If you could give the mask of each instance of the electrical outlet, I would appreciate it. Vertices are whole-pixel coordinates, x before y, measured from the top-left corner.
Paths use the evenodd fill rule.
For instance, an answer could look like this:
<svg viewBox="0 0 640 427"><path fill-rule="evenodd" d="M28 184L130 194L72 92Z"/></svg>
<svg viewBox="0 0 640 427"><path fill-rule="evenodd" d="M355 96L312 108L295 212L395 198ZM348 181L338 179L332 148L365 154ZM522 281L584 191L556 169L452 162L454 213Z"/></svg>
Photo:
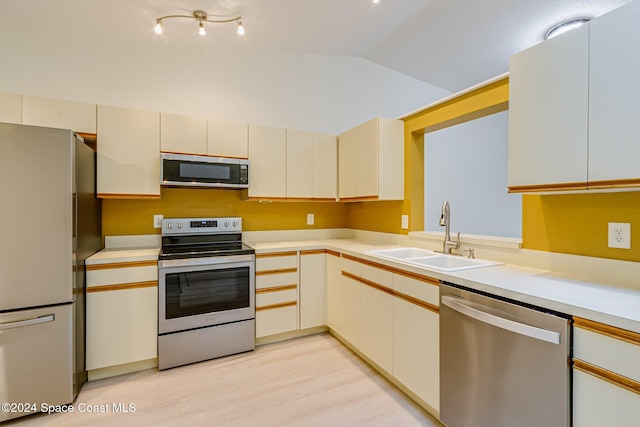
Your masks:
<svg viewBox="0 0 640 427"><path fill-rule="evenodd" d="M401 228L404 229L408 229L409 227L409 216L407 215L402 215L401 218Z"/></svg>
<svg viewBox="0 0 640 427"><path fill-rule="evenodd" d="M612 248L631 249L631 223L608 223L608 247Z"/></svg>
<svg viewBox="0 0 640 427"><path fill-rule="evenodd" d="M313 214L309 213L311 214L307 214L307 225L314 225L314 214Z"/></svg>
<svg viewBox="0 0 640 427"><path fill-rule="evenodd" d="M162 228L162 225L163 215L154 215L153 220L154 220L153 224L154 228Z"/></svg>

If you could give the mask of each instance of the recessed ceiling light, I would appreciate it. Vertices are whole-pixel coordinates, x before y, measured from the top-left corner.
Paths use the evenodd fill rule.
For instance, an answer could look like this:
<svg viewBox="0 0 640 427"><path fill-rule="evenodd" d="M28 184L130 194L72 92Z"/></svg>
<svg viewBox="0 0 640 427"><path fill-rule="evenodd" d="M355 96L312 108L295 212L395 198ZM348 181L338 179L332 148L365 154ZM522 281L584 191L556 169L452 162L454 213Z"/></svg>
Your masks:
<svg viewBox="0 0 640 427"><path fill-rule="evenodd" d="M548 30L545 36L545 40L550 39L566 32L579 27L589 21L590 21L590 18L575 18L560 23L554 26Z"/></svg>

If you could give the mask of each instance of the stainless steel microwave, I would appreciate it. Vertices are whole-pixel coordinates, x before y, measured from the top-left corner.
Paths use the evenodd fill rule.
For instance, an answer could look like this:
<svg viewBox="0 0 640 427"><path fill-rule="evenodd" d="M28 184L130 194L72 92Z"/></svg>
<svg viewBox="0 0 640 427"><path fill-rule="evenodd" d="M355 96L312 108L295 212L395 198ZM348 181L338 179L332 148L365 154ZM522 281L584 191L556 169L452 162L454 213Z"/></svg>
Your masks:
<svg viewBox="0 0 640 427"><path fill-rule="evenodd" d="M166 153L161 153L160 173L162 186L195 187L225 188L238 189L249 187L249 160L193 155Z"/></svg>

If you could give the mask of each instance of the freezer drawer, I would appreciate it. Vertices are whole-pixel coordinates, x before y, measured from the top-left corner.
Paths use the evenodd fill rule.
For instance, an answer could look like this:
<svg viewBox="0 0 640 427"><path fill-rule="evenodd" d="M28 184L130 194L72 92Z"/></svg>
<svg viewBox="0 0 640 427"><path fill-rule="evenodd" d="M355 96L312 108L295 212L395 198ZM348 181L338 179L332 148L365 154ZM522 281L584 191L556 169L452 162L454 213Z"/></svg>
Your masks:
<svg viewBox="0 0 640 427"><path fill-rule="evenodd" d="M72 332L73 304L62 305L0 314L0 404L8 403L17 405L13 409L22 409L25 403L34 404L39 411L41 404L55 405L71 403L73 399L73 336ZM28 412L6 412L4 405L0 415L0 422L32 413L30 406Z"/></svg>
<svg viewBox="0 0 640 427"><path fill-rule="evenodd" d="M541 311L531 306L526 307L444 284L440 288L440 358L441 398L440 413L441 421L449 427L565 427L570 425L570 365L571 338L569 317Z"/></svg>

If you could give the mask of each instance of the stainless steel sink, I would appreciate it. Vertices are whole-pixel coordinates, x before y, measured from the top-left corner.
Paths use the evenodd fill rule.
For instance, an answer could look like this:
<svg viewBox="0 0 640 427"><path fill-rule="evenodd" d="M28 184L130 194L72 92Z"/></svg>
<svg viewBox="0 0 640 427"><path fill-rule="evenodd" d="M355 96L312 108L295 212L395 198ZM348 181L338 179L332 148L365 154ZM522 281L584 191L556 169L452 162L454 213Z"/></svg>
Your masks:
<svg viewBox="0 0 640 427"><path fill-rule="evenodd" d="M453 255L439 254L433 251L419 248L407 247L402 248L394 248L368 251L369 254L402 262L431 269L448 272L500 265L503 264L502 262L472 258L465 258Z"/></svg>

